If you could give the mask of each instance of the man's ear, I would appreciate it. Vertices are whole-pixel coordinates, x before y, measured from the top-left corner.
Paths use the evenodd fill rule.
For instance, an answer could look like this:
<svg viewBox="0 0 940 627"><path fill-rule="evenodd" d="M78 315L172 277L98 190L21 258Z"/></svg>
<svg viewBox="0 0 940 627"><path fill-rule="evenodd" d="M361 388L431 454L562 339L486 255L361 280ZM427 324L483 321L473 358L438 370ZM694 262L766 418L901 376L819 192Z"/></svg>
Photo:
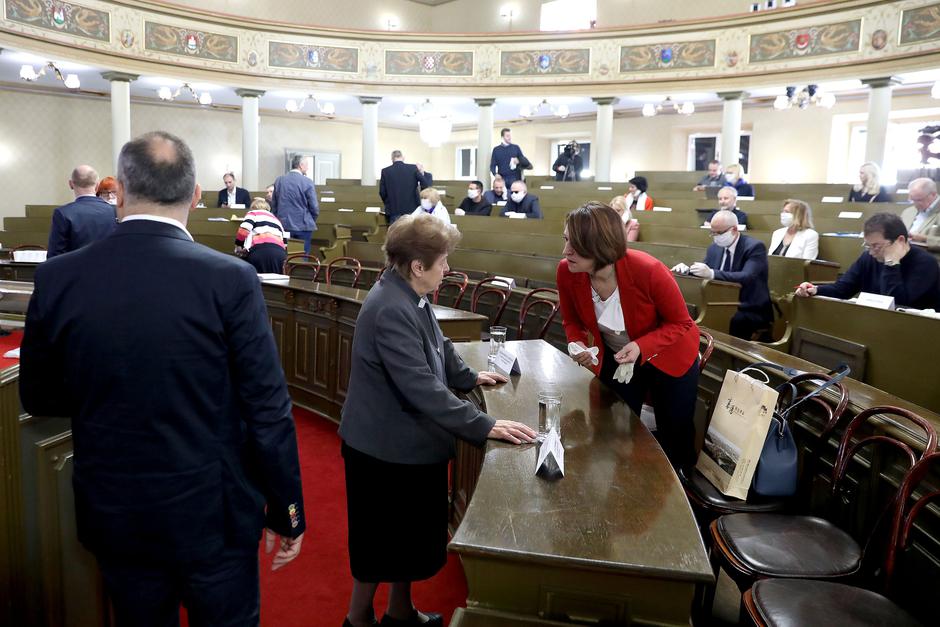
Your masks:
<svg viewBox="0 0 940 627"><path fill-rule="evenodd" d="M196 184L191 202L190 211L195 210L197 206L201 199L201 188L199 184Z"/></svg>

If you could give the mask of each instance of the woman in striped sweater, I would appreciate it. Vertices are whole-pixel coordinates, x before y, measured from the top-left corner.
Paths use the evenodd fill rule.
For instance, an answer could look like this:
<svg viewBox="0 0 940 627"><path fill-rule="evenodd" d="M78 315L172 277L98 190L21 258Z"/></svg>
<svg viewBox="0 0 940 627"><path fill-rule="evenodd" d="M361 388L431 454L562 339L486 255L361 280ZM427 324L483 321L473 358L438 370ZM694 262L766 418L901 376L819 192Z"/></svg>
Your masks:
<svg viewBox="0 0 940 627"><path fill-rule="evenodd" d="M255 267L258 273L282 273L286 256L286 247L287 241L282 224L270 210L270 206L264 199L256 198L239 227L235 240L236 254L244 258Z"/></svg>

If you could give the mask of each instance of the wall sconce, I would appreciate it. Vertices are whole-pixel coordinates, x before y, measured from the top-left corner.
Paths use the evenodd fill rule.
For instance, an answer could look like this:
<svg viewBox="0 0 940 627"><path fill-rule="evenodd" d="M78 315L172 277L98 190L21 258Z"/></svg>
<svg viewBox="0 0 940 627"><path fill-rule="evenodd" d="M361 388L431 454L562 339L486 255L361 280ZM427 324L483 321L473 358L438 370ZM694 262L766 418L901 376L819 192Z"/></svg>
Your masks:
<svg viewBox="0 0 940 627"><path fill-rule="evenodd" d="M391 31L395 31L399 30L400 26L400 22L397 16L391 15L386 15L383 19L386 30Z"/></svg>
<svg viewBox="0 0 940 627"><path fill-rule="evenodd" d="M508 4L500 7L500 17L505 20L508 20L509 26L509 30L512 30L514 16L515 18L518 14L518 9L513 5Z"/></svg>
<svg viewBox="0 0 940 627"><path fill-rule="evenodd" d="M568 106L564 104L556 106L551 105L544 99L534 107L527 105L523 105L520 109L519 115L524 118L530 118L548 112L557 117L564 119L570 115L570 110Z"/></svg>
<svg viewBox="0 0 940 627"><path fill-rule="evenodd" d="M212 95L207 91L198 94L195 89L187 83L185 83L173 91L167 86L162 86L157 90L157 94L160 99L166 101L174 101L184 90L188 92L196 102L203 106L210 106L212 103Z"/></svg>
<svg viewBox="0 0 940 627"><path fill-rule="evenodd" d="M776 110L784 110L794 107L801 109L806 109L811 105L823 107L830 110L836 102L836 98L834 94L820 91L817 85L811 84L798 89L795 85L786 87L786 95L778 95L773 102L773 108Z"/></svg>
<svg viewBox="0 0 940 627"><path fill-rule="evenodd" d="M80 81L78 75L73 73L65 75L57 68L53 62L47 62L37 74L32 65L25 65L21 66L19 75L21 79L31 82L35 81L46 74L47 70L52 70L56 78L61 81L68 89L76 89L80 88Z"/></svg>
<svg viewBox="0 0 940 627"><path fill-rule="evenodd" d="M317 113L321 114L327 117L332 117L335 113L335 104L331 102L325 102L321 103L313 94L309 94L303 99L299 101L292 99L288 100L285 105L285 109L291 113L301 112L305 107L308 102L312 101Z"/></svg>

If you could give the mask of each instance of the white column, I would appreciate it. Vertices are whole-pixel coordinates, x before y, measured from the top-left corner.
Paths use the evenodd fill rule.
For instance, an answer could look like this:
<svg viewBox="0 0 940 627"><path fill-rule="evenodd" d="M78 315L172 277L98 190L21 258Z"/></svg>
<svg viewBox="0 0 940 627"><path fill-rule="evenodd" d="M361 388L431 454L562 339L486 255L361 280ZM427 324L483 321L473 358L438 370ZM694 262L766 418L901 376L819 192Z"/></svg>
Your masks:
<svg viewBox="0 0 940 627"><path fill-rule="evenodd" d="M478 137L476 161L476 176L484 185L484 189L490 189L490 160L493 147L493 136L494 116L493 105L496 99L490 98L478 98L474 100L478 107Z"/></svg>
<svg viewBox="0 0 940 627"><path fill-rule="evenodd" d="M866 131L866 139L865 160L876 163L880 166L884 163L888 125L891 108L892 87L900 81L895 77L880 78L863 80L862 82L869 87L869 107Z"/></svg>
<svg viewBox="0 0 940 627"><path fill-rule="evenodd" d="M242 98L242 165L241 182L243 187L251 192L260 191L261 187L259 180L260 128L259 101L264 92L250 89L236 89L236 94Z"/></svg>
<svg viewBox="0 0 940 627"><path fill-rule="evenodd" d="M722 122L721 152L718 158L724 166L735 163L739 163L743 100L744 92L738 91L734 92L719 92L717 95L724 100Z"/></svg>
<svg viewBox="0 0 940 627"><path fill-rule="evenodd" d="M118 72L105 72L100 75L110 82L111 94L112 157L113 171L117 173L117 164L119 155L122 148L131 138L130 115L130 82L137 79L137 75Z"/></svg>
<svg viewBox="0 0 940 627"><path fill-rule="evenodd" d="M362 105L362 148L361 185L376 186L376 163L378 131L378 107L381 97L360 96L359 100Z"/></svg>
<svg viewBox="0 0 940 627"><path fill-rule="evenodd" d="M592 98L597 107L596 128L592 150L593 168L595 182L611 182L611 166L613 123L613 105L618 99L614 97Z"/></svg>

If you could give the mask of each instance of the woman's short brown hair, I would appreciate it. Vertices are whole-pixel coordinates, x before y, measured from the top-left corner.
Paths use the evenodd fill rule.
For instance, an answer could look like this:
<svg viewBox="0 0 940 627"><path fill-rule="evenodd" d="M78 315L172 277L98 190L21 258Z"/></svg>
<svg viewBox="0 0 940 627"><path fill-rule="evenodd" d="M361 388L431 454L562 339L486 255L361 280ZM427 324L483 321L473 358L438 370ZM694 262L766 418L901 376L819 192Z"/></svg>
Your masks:
<svg viewBox="0 0 940 627"><path fill-rule="evenodd" d="M803 201L796 199L788 199L784 201L784 207L790 206L791 211L793 215L793 224L797 230L814 229L814 224L812 218L812 211L810 205Z"/></svg>
<svg viewBox="0 0 940 627"><path fill-rule="evenodd" d="M411 277L411 261L418 260L426 268L430 268L441 255L450 254L456 248L461 236L458 230L427 213L413 215L409 214L397 219L388 229L383 250L386 256L386 264L396 269L399 274L406 279Z"/></svg>
<svg viewBox="0 0 940 627"><path fill-rule="evenodd" d="M435 188L429 187L420 192L420 198L430 200L435 206L440 200L440 193Z"/></svg>
<svg viewBox="0 0 940 627"><path fill-rule="evenodd" d="M271 212L270 204L263 198L257 197L253 199L253 200L249 208L251 210L261 210Z"/></svg>
<svg viewBox="0 0 940 627"><path fill-rule="evenodd" d="M566 217L565 226L568 233L568 242L577 253L583 257L593 259L596 269L611 265L624 256L626 249L625 233L622 220L619 214L609 206L597 201L591 201L569 213Z"/></svg>

